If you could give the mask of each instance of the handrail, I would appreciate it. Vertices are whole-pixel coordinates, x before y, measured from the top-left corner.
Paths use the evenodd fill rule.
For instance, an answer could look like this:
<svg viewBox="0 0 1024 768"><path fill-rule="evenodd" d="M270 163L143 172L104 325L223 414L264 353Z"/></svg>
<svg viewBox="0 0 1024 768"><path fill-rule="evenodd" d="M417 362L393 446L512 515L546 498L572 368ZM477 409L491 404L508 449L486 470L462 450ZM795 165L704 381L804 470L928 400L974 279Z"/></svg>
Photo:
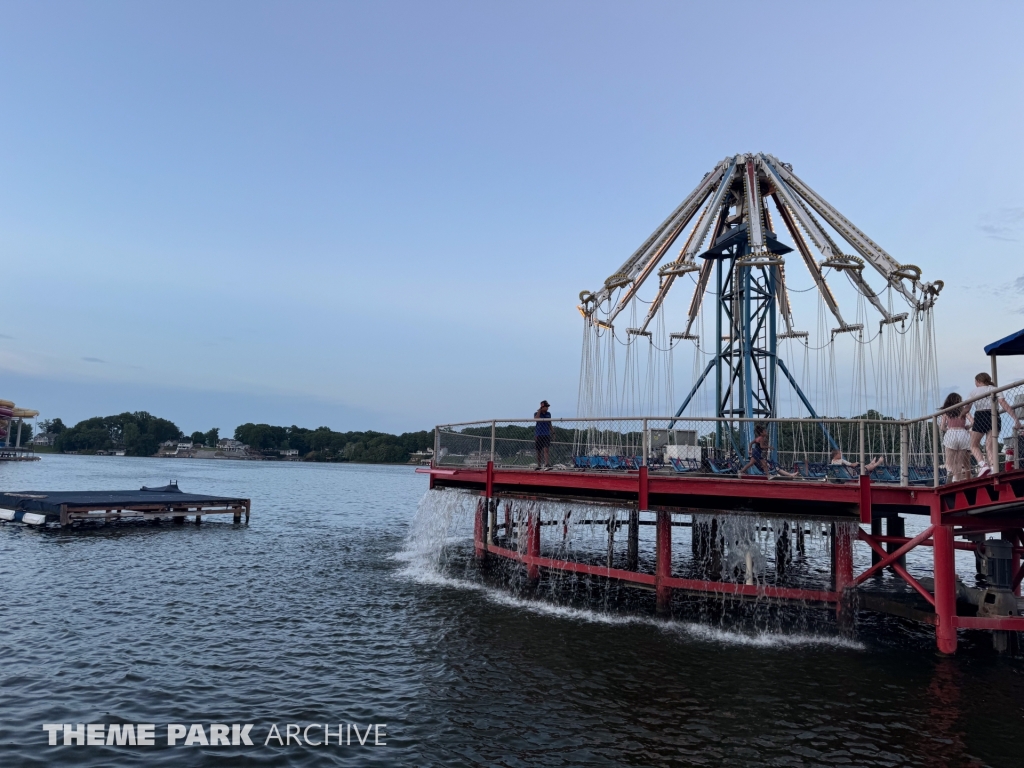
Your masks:
<svg viewBox="0 0 1024 768"><path fill-rule="evenodd" d="M968 400L963 400L955 405L948 408L938 410L928 415L904 420L908 423L917 423L941 416L948 412L958 409L962 409L964 406L973 404L981 400L994 397L1005 391L1019 387L1024 386L1024 378L996 388L992 391L975 397ZM1024 408L1024 404L1017 406L1012 406L1015 410L1018 408Z"/></svg>
<svg viewBox="0 0 1024 768"><path fill-rule="evenodd" d="M552 423L575 422L646 421L686 421L745 423L782 423L799 422L850 423L863 422L867 424L908 425L930 420L951 411L997 395L1011 389L1024 386L1024 378L996 388L991 392L962 401L955 406L917 417L900 419L894 418L868 419L854 416L848 417L722 417L700 416L679 417L672 415L652 416L648 415L588 417L562 417L545 419L525 418L489 419L439 424L436 428L475 426L496 423L533 423L545 420ZM1024 408L1024 404L1013 408Z"/></svg>

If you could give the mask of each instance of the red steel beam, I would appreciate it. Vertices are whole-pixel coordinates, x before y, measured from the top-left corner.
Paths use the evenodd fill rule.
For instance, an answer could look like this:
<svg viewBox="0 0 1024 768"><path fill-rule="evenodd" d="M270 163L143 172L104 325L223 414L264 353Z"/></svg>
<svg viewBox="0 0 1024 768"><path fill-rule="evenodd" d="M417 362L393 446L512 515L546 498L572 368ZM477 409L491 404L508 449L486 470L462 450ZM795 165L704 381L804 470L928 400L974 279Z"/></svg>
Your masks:
<svg viewBox="0 0 1024 768"><path fill-rule="evenodd" d="M882 560L872 566L854 579L852 586L857 586L879 570L891 565L912 549L919 545L933 534L935 526L930 524L924 531L908 541L893 553L887 553L877 542L877 537L858 529L859 538L867 543L877 552L883 556Z"/></svg>
<svg viewBox="0 0 1024 768"><path fill-rule="evenodd" d="M860 538L871 546L883 559L855 579L853 586L857 586L862 581L880 568L890 565L896 573L900 576L931 605L935 607L935 598L915 579L909 573L904 567L899 564L898 560L904 548L892 553L888 553L867 534L863 534Z"/></svg>
<svg viewBox="0 0 1024 768"><path fill-rule="evenodd" d="M778 587L767 585L749 585L727 582L717 582L670 577L663 577L662 582L666 587L701 592L829 603L838 602L839 596L836 592ZM490 546L489 553L538 567L604 577L651 586L656 586L656 575L620 569L537 556L524 555L515 550L494 546Z"/></svg>
<svg viewBox="0 0 1024 768"><path fill-rule="evenodd" d="M872 539L880 543L899 543L904 544L912 540L908 537L892 536L871 534ZM954 548L959 550L970 551L976 551L977 545L971 542L958 542L954 541ZM933 541L928 540L920 542L918 546L933 547Z"/></svg>
<svg viewBox="0 0 1024 768"><path fill-rule="evenodd" d="M953 621L953 627L969 629L1016 631L1024 631L1024 617L980 617L954 616Z"/></svg>
<svg viewBox="0 0 1024 768"><path fill-rule="evenodd" d="M744 479L737 478L666 476L649 476L648 486L650 494L673 496L717 496L725 498L750 498L838 503L859 506L861 499L860 483L826 483L803 481ZM564 490L582 490L614 492L636 499L639 495L638 472L602 472L558 471L539 473L533 470L495 469L493 479L496 488L526 486ZM930 488L887 486L871 486L873 504L928 506L928 498L934 494ZM486 468L441 469L419 470L482 486L486 484Z"/></svg>

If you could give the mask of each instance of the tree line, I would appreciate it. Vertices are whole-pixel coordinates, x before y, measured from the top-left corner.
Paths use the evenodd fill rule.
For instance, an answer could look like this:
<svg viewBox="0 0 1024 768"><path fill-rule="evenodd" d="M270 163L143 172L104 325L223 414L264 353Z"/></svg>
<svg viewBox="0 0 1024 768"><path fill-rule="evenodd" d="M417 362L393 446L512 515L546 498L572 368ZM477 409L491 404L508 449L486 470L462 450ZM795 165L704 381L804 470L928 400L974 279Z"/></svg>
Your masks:
<svg viewBox="0 0 1024 768"><path fill-rule="evenodd" d="M410 432L397 435L372 431L358 432L337 432L323 426L312 430L295 426L287 427L248 423L235 428L234 438L260 452L296 450L299 455L310 461L358 462L373 463L404 463L408 461L411 453L424 450L433 446L433 431Z"/></svg>
<svg viewBox="0 0 1024 768"><path fill-rule="evenodd" d="M429 431L411 432L398 435L372 431L358 432L337 432L325 427L314 429L247 423L234 429L234 438L249 446L252 451L271 457L280 455L282 451L296 450L300 458L310 461L377 463L406 463L413 452L422 451L433 445L433 433ZM157 453L161 443L171 440L182 440L187 437L175 423L139 410L113 416L89 418L67 428L60 418L38 422L40 431L54 436L54 447L57 452L95 453L101 451L123 450L129 456L151 456ZM216 447L219 439L219 429L215 428L204 432L197 431L188 436L194 445Z"/></svg>

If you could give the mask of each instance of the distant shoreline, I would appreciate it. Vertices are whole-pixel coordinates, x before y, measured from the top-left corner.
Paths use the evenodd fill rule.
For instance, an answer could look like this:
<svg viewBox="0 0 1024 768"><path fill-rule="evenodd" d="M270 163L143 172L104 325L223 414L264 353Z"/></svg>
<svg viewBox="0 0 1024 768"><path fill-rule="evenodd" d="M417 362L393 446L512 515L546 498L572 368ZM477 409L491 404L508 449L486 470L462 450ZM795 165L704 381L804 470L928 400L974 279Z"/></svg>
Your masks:
<svg viewBox="0 0 1024 768"><path fill-rule="evenodd" d="M36 448L35 453L60 456L75 457L161 459L181 461L197 461L202 462L219 461L233 461L243 463L304 464L343 465L374 466L405 467L413 467L426 466L417 462L383 462L361 461L306 461L302 459L252 458L243 458L226 456L204 458L161 455L145 456L120 456L90 452L58 452L49 447L41 450Z"/></svg>

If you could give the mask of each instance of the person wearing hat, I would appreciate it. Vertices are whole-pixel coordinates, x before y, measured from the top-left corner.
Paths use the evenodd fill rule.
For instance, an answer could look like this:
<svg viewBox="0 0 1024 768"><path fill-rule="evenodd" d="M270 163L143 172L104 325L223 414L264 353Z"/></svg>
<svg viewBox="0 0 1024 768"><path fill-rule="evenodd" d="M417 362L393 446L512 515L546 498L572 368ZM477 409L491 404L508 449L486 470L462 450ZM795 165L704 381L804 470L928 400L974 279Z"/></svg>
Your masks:
<svg viewBox="0 0 1024 768"><path fill-rule="evenodd" d="M539 408L533 416L537 420L535 426L535 447L537 455L537 468L550 467L550 461L549 452L552 432L551 415L549 408L549 404L546 400L542 400Z"/></svg>

